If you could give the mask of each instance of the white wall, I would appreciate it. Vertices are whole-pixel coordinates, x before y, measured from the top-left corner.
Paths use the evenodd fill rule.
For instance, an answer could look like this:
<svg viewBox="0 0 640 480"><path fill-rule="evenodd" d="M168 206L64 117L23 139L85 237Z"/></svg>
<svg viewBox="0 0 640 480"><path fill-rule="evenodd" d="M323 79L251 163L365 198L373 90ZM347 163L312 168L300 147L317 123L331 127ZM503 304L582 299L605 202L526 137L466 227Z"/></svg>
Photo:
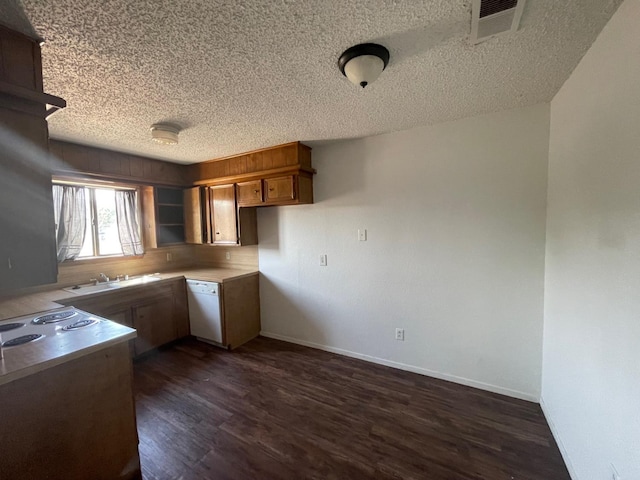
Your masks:
<svg viewBox="0 0 640 480"><path fill-rule="evenodd" d="M549 105L541 105L319 147L313 150L313 162L318 171L314 181L315 205L261 209L259 213L262 328L264 334L313 345L535 401L539 398L541 366L546 191L549 124ZM394 341L394 328L405 328L406 341ZM368 242L357 242L357 228L368 229ZM328 267L319 267L319 255L328 254Z"/></svg>
<svg viewBox="0 0 640 480"><path fill-rule="evenodd" d="M640 1L627 0L618 10L551 104L551 121L545 300L544 348L542 404L575 480L611 479L610 463L614 463L623 480L640 479L640 46Z"/></svg>

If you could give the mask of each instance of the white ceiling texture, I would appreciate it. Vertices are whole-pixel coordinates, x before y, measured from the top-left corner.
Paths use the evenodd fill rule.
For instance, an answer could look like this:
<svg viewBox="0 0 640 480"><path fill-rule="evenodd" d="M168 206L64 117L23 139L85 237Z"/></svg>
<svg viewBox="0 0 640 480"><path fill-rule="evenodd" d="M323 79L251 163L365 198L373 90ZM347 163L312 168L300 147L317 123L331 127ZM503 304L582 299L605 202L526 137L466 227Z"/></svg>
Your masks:
<svg viewBox="0 0 640 480"><path fill-rule="evenodd" d="M191 163L297 140L314 146L330 140L360 137L550 101L617 8L622 0L527 0L519 31L476 45L470 44L471 0L277 0L271 1L161 0L1 0L0 23L46 39L42 49L45 92L66 98L69 106L50 118L51 137L184 163ZM337 69L338 56L348 47L363 42L381 43L391 51L390 64L377 81L363 90L351 84ZM150 140L150 126L165 120L183 127L178 146L158 146Z"/></svg>

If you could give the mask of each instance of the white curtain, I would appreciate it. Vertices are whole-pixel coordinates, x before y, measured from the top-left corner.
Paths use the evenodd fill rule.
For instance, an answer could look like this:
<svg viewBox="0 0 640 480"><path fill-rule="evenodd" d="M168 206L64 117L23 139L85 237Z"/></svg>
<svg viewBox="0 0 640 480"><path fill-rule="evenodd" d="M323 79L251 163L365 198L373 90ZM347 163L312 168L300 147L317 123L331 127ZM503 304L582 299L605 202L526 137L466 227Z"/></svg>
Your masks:
<svg viewBox="0 0 640 480"><path fill-rule="evenodd" d="M78 257L83 245L86 231L86 192L85 188L65 185L53 185L54 215L56 230L57 252L57 260L60 263L66 260L73 260Z"/></svg>
<svg viewBox="0 0 640 480"><path fill-rule="evenodd" d="M140 236L140 225L138 217L137 192L130 190L118 190L115 192L116 206L116 215L118 226L118 231L123 253L125 256L138 255L142 255L144 252Z"/></svg>

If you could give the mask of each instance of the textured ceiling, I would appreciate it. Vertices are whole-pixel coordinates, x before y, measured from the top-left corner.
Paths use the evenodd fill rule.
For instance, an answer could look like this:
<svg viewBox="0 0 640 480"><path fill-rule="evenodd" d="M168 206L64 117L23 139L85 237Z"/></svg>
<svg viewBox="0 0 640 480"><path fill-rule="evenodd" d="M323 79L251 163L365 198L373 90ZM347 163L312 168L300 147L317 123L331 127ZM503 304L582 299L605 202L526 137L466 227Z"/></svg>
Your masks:
<svg viewBox="0 0 640 480"><path fill-rule="evenodd" d="M46 92L66 98L68 107L50 118L50 136L188 164L299 139L310 144L387 132L548 101L557 92L622 0L527 0L519 32L473 46L469 42L471 0L268 1L158 0L1 0L0 22L46 39L42 52ZM391 51L390 65L375 83L363 90L347 82L335 65L341 52L354 44L371 41L381 43ZM160 147L150 141L149 126L164 120L183 126L179 146Z"/></svg>

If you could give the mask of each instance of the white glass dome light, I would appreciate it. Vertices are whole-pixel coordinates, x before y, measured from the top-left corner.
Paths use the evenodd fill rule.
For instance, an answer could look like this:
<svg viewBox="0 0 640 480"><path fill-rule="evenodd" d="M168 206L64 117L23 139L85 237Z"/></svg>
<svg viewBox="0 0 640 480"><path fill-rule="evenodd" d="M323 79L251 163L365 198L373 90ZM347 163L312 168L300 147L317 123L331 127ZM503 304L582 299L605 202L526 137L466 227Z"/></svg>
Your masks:
<svg viewBox="0 0 640 480"><path fill-rule="evenodd" d="M154 124L151 128L151 132L152 140L157 143L164 145L176 145L178 142L178 137L180 130L179 128L173 125L167 124Z"/></svg>
<svg viewBox="0 0 640 480"><path fill-rule="evenodd" d="M389 63L389 53L387 49L380 45L368 43L369 44L360 44L350 48L341 55L338 62L339 69L351 82L364 88L371 83L376 80Z"/></svg>

